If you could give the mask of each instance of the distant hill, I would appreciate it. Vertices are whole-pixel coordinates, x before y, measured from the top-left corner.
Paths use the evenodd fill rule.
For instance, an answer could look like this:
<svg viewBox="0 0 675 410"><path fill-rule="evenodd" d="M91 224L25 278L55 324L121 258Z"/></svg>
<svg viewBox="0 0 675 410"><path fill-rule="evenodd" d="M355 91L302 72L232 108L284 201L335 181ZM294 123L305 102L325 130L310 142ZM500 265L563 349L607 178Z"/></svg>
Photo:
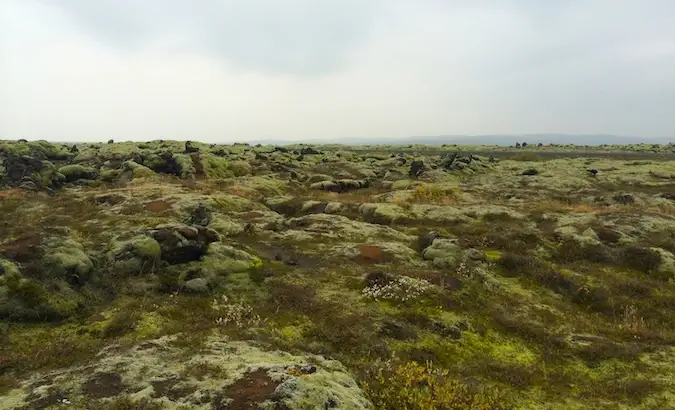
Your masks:
<svg viewBox="0 0 675 410"><path fill-rule="evenodd" d="M331 139L312 139L291 141L270 139L253 141L250 143L256 143L278 145L287 145L303 143L318 144L372 145L380 144L389 145L402 145L413 144L436 145L448 144L469 145L489 145L510 146L518 142L553 144L595 145L612 144L635 144L642 143L665 144L675 140L675 138L649 138L624 136L604 134L561 134L552 133L548 134L525 134L521 135L509 134L477 135L451 135L429 136L416 136L401 138L353 138Z"/></svg>

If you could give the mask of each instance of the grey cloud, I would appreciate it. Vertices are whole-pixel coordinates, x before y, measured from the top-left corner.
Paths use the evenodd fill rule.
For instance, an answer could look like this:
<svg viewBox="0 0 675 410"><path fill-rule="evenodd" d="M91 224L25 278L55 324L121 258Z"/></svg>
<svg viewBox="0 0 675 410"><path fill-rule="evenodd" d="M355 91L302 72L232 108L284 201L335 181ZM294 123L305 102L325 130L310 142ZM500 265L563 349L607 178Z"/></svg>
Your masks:
<svg viewBox="0 0 675 410"><path fill-rule="evenodd" d="M369 28L380 5L379 0L365 2L357 0L290 0L286 1L264 0L230 1L206 0L193 1L181 0L39 0L61 8L79 25L100 40L124 50L139 51L155 39L175 35L183 36L190 49L200 51L210 56L221 58L244 69L253 69L276 73L308 75L330 72L338 68L349 51L360 44L368 34Z"/></svg>
<svg viewBox="0 0 675 410"><path fill-rule="evenodd" d="M251 138L273 136L287 137L396 136L431 134L528 133L548 132L605 133L668 137L675 131L675 27L671 22L675 9L673 0L343 0L197 0L0 0L0 94L8 97L0 100L0 133L42 132L42 136L75 131L83 137L110 131L119 136L194 135L198 138L216 140L223 135Z"/></svg>

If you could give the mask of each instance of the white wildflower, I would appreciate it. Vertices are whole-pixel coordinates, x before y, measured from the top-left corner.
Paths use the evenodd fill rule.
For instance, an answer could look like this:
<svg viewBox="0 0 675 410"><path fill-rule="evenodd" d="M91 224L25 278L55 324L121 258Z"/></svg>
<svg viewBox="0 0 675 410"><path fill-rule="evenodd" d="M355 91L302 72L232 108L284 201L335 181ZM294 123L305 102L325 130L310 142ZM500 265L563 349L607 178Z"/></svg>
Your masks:
<svg viewBox="0 0 675 410"><path fill-rule="evenodd" d="M381 285L377 284L364 288L362 294L365 298L376 300L390 300L402 302L415 299L428 293L433 289L433 285L425 280L413 278L405 276L401 276L389 283Z"/></svg>

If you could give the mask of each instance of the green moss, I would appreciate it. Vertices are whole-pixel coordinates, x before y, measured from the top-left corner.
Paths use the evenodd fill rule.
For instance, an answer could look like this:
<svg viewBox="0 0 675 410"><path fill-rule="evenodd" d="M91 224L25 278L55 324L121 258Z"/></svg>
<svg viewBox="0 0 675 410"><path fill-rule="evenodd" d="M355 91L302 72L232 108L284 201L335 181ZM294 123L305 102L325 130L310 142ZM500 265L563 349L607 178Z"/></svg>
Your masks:
<svg viewBox="0 0 675 410"><path fill-rule="evenodd" d="M413 181L407 180L398 180L393 182L392 187L393 190L404 190L408 189L411 185Z"/></svg>
<svg viewBox="0 0 675 410"><path fill-rule="evenodd" d="M156 176L156 173L149 168L140 164L136 163L135 161L129 160L124 163L124 167L129 170L130 170L132 174L132 178L136 179L137 178L147 178L151 177Z"/></svg>
<svg viewBox="0 0 675 410"><path fill-rule="evenodd" d="M152 312L141 314L133 332L130 336L136 339L145 339L159 335L162 331L165 321L159 313Z"/></svg>
<svg viewBox="0 0 675 410"><path fill-rule="evenodd" d="M161 253L161 249L159 243L155 240L147 236L142 235L134 238L130 242L130 246L133 246L138 256L150 259L159 257Z"/></svg>
<svg viewBox="0 0 675 410"><path fill-rule="evenodd" d="M488 260L489 261L495 261L499 260L502 254L502 252L498 250L486 250L485 253Z"/></svg>
<svg viewBox="0 0 675 410"><path fill-rule="evenodd" d="M236 177L238 177L245 176L251 174L252 170L251 166L248 162L244 161L234 161L230 164L230 168Z"/></svg>
<svg viewBox="0 0 675 410"><path fill-rule="evenodd" d="M111 169L113 170L102 170L100 173L99 177L102 181L107 182L113 182L119 175L121 171L116 169Z"/></svg>
<svg viewBox="0 0 675 410"><path fill-rule="evenodd" d="M267 208L263 205L257 202L238 196L220 193L210 196L206 201L207 203L213 206L213 208L224 213L239 212L243 212L255 210L266 210ZM187 203L186 206L192 206Z"/></svg>
<svg viewBox="0 0 675 410"><path fill-rule="evenodd" d="M70 159L71 155L66 148L59 144L53 144L47 141L41 140L24 143L6 142L0 143L0 151L10 152L15 154L22 155L34 156L39 158L43 157L50 160L65 160Z"/></svg>
<svg viewBox="0 0 675 410"><path fill-rule="evenodd" d="M63 285L58 293L51 293L46 296L45 304L49 312L59 318L68 318L74 316L82 306L83 302L83 297L79 294L68 287Z"/></svg>
<svg viewBox="0 0 675 410"><path fill-rule="evenodd" d="M50 271L51 274L62 278L69 274L76 274L82 280L86 279L92 271L94 267L93 262L85 252L81 244L71 240L65 240L49 250L48 254L43 259L43 266Z"/></svg>
<svg viewBox="0 0 675 410"><path fill-rule="evenodd" d="M181 178L186 179L194 177L196 171L193 162L193 157L187 154L174 154L173 158L180 167Z"/></svg>
<svg viewBox="0 0 675 410"><path fill-rule="evenodd" d="M134 275L142 273L145 270L150 270L161 254L161 248L158 242L151 238L145 235L139 235L130 239L121 241L113 240L108 246L107 259L108 257L108 267L114 274L127 275Z"/></svg>
<svg viewBox="0 0 675 410"><path fill-rule="evenodd" d="M242 233L244 229L243 224L233 219L226 215L221 214L217 214L213 216L213 217L209 227L215 230L220 234L226 237L229 236L235 236Z"/></svg>
<svg viewBox="0 0 675 410"><path fill-rule="evenodd" d="M18 266L12 262L2 258L0 258L0 272L3 272L0 276L0 284L7 280L8 277L14 277L20 275L20 272Z"/></svg>
<svg viewBox="0 0 675 410"><path fill-rule="evenodd" d="M66 181L71 182L80 179L95 179L97 176L97 172L94 168L88 167L83 166L78 164L72 164L61 167L57 171L65 177Z"/></svg>
<svg viewBox="0 0 675 410"><path fill-rule="evenodd" d="M201 154L201 158L204 171L209 178L221 179L226 178L231 178L236 174L230 168L230 163L224 158L215 155L209 154Z"/></svg>

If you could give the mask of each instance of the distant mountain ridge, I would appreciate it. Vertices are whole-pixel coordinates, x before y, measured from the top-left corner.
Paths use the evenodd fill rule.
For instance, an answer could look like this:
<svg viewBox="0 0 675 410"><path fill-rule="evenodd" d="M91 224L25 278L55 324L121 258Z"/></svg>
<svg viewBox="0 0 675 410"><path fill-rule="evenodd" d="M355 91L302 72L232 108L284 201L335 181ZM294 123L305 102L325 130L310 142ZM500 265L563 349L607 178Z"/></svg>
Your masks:
<svg viewBox="0 0 675 410"><path fill-rule="evenodd" d="M655 138L635 137L606 134L526 134L520 135L514 134L464 135L417 136L398 138L352 138L330 139L284 140L269 139L250 141L250 143L256 143L278 145L288 145L305 143L318 144L370 145L402 145L413 144L436 145L448 144L469 145L487 145L510 146L518 142L532 144L542 143L549 144L598 145L649 143L654 144L666 144L675 140L675 138Z"/></svg>

